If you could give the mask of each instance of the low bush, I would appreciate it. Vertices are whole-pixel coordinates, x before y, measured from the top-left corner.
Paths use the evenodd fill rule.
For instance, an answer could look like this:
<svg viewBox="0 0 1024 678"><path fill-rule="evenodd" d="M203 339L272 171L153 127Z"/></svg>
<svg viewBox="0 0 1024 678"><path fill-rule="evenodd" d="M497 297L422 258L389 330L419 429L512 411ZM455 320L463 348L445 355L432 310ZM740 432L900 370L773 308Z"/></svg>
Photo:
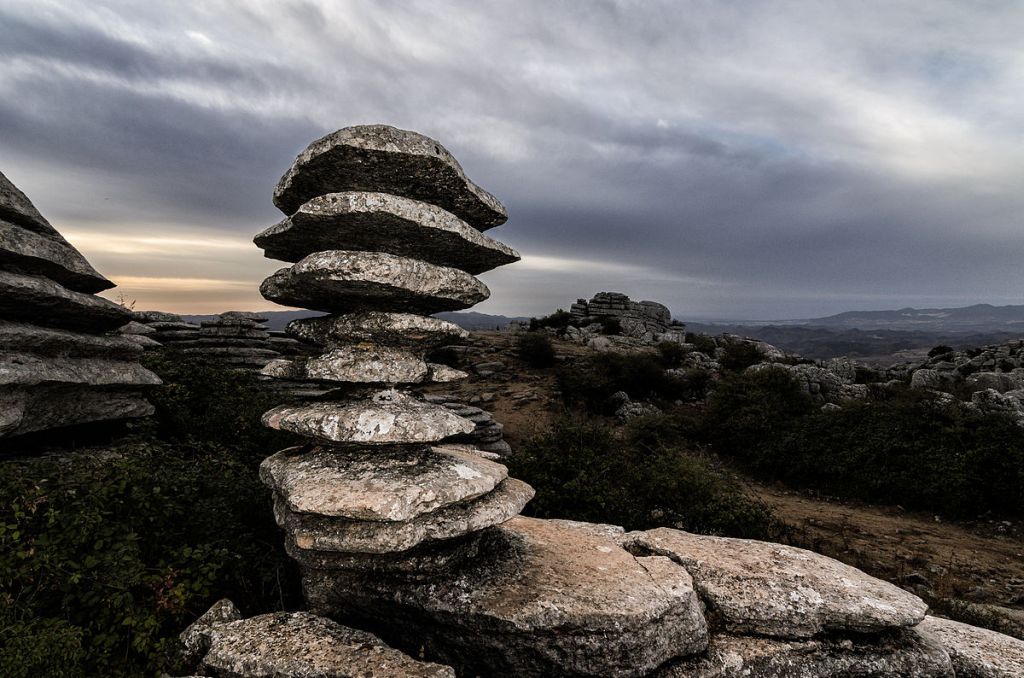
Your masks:
<svg viewBox="0 0 1024 678"><path fill-rule="evenodd" d="M696 532L766 539L777 527L770 512L751 498L739 484L681 438L671 419L645 418L620 431L586 418L559 420L550 432L532 439L508 460L510 473L532 485L538 493L525 510L528 515L617 524L629 529L647 529L659 526L671 526Z"/></svg>
<svg viewBox="0 0 1024 678"><path fill-rule="evenodd" d="M695 350L709 356L714 357L717 350L717 343L713 338L707 335L687 332L684 338L688 344L692 344Z"/></svg>
<svg viewBox="0 0 1024 678"><path fill-rule="evenodd" d="M175 658L176 634L218 598L228 596L249 614L299 603L300 585L271 513L268 491L260 483L252 457L220 446L136 441L122 443L94 459L79 453L60 460L9 461L0 466L0 672L10 678L37 676L138 676L180 670Z"/></svg>
<svg viewBox="0 0 1024 678"><path fill-rule="evenodd" d="M606 335L622 335L622 326L619 318L611 316L606 316L601 319L601 334Z"/></svg>
<svg viewBox="0 0 1024 678"><path fill-rule="evenodd" d="M689 350L677 342L671 341L661 341L656 346L663 364L667 368L672 369L681 367Z"/></svg>
<svg viewBox="0 0 1024 678"><path fill-rule="evenodd" d="M764 355L756 345L742 342L726 344L720 353L718 360L724 370L738 372L745 370L746 368L764 361Z"/></svg>
<svg viewBox="0 0 1024 678"><path fill-rule="evenodd" d="M839 411L821 412L791 376L778 369L732 375L722 380L709 399L701 435L717 452L739 459L760 476L838 496L878 503L891 503L933 511L952 517L975 517L982 514L1017 515L1024 513L1024 435L1011 417L979 413L958 403L938 404L930 394L908 389L886 389L882 398L845 404Z"/></svg>
<svg viewBox="0 0 1024 678"><path fill-rule="evenodd" d="M954 351L954 349L947 345L938 345L929 350L927 354L929 358L932 358L950 353Z"/></svg>
<svg viewBox="0 0 1024 678"><path fill-rule="evenodd" d="M559 309L550 315L531 319L529 327L530 331L536 331L545 328L552 328L558 330L563 330L571 324L573 317L570 313L562 309Z"/></svg>
<svg viewBox="0 0 1024 678"><path fill-rule="evenodd" d="M688 398L687 386L678 379L666 373L665 368L659 357L651 354L628 354L608 353L577 361L560 369L557 375L558 384L565 404L571 407L579 407L593 414L610 414L608 401L611 395L619 391L625 391L633 400L670 401Z"/></svg>
<svg viewBox="0 0 1024 678"><path fill-rule="evenodd" d="M556 361L555 352L550 339L543 334L532 332L521 334L517 342L517 355L528 365L535 368L545 368L553 366Z"/></svg>

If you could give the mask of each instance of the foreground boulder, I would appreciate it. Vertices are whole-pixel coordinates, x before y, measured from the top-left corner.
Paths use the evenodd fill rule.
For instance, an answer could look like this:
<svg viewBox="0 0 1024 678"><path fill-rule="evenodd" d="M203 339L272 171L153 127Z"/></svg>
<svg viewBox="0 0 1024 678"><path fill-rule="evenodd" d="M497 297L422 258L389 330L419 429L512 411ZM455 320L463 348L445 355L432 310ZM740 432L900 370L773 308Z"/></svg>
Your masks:
<svg viewBox="0 0 1024 678"><path fill-rule="evenodd" d="M921 631L935 639L949 654L957 677L968 676L972 678L1007 678L1024 676L1024 641L992 631L945 619L929 616L919 626Z"/></svg>
<svg viewBox="0 0 1024 678"><path fill-rule="evenodd" d="M243 620L230 601L221 601L182 634L182 641L188 654L198 663L197 671L204 675L219 678L347 678L359 676L389 676L399 678L454 678L455 674L449 667L415 660L391 648L371 634L346 627L327 619L303 612L265 614Z"/></svg>
<svg viewBox="0 0 1024 678"><path fill-rule="evenodd" d="M160 380L137 362L147 338L105 335L132 321L131 311L93 294L113 286L39 214L28 198L0 173L0 438L90 423L148 416L154 410L144 397L145 388L160 384Z"/></svg>

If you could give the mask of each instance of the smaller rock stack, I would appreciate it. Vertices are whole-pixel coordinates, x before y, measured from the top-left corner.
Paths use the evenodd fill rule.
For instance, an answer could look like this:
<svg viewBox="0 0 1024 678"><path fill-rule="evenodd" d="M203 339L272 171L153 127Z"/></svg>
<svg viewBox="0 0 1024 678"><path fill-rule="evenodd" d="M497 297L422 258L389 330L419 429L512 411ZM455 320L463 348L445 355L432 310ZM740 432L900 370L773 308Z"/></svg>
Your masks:
<svg viewBox="0 0 1024 678"><path fill-rule="evenodd" d="M152 407L143 396L144 387L160 384L160 380L136 361L143 349L137 342L122 336L104 336L131 321L130 311L94 294L115 285L94 270L87 260L56 231L25 195L0 173L0 438L81 424L151 415Z"/></svg>
<svg viewBox="0 0 1024 678"><path fill-rule="evenodd" d="M429 394L424 396L424 401L441 404L459 416L469 420L475 425L473 431L450 438L452 442L470 444L474 449L505 457L512 452L511 447L503 438L503 425L495 420L491 413L476 406L457 401L444 394Z"/></svg>
<svg viewBox="0 0 1024 678"><path fill-rule="evenodd" d="M178 343L185 354L204 357L235 367L259 370L280 355L273 347L270 335L265 325L267 318L257 313L231 311L219 315L216 319L202 322L197 339Z"/></svg>
<svg viewBox="0 0 1024 678"><path fill-rule="evenodd" d="M132 313L132 321L151 330L146 336L166 347L173 347L177 345L187 345L191 342L198 340L201 327L197 324L186 322L180 315L158 311L140 311ZM136 334L140 331L136 328Z"/></svg>

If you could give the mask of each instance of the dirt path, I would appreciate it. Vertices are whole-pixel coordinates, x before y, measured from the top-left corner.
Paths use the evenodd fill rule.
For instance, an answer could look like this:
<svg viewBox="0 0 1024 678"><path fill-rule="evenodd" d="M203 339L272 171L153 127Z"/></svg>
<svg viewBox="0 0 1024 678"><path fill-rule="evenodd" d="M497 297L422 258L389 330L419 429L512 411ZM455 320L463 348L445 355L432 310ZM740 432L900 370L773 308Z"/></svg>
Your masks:
<svg viewBox="0 0 1024 678"><path fill-rule="evenodd" d="M1021 526L998 522L969 525L942 522L932 515L905 512L898 507L882 507L825 500L780 488L751 484L751 488L792 530L795 543L846 562L872 574L940 598L953 598L1018 607L1024 604L1024 541L1019 532Z"/></svg>

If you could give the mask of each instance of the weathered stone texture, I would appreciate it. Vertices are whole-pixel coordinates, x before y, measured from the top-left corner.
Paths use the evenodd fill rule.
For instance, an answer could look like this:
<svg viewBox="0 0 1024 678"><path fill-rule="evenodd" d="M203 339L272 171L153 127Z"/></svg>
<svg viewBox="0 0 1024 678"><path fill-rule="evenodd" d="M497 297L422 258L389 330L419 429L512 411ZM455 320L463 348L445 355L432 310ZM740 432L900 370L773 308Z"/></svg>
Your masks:
<svg viewBox="0 0 1024 678"><path fill-rule="evenodd" d="M918 597L842 563L809 551L788 546L748 540L696 535L668 528L627 534L627 542L633 553L649 553L670 557L689 571L702 598L727 631L738 633L751 633L786 638L807 638L826 631L866 633L916 625L924 618L927 607Z"/></svg>
<svg viewBox="0 0 1024 678"><path fill-rule="evenodd" d="M929 616L918 627L922 633L932 637L949 653L956 677L985 678L1018 678L1024 675L1024 641L992 631L941 618Z"/></svg>
<svg viewBox="0 0 1024 678"><path fill-rule="evenodd" d="M470 181L455 158L438 142L421 134L384 125L364 125L344 128L313 142L301 153L275 188L274 203L287 215L293 214L304 203L317 196L346 191L367 191L388 193L433 204L451 212L481 231L507 221L506 210L493 196Z"/></svg>
<svg viewBox="0 0 1024 678"><path fill-rule="evenodd" d="M128 310L106 299L68 289L53 281L43 277L0 271L0 316L6 319L27 321L35 324L89 332L101 332L114 330L128 322L131 317Z"/></svg>
<svg viewBox="0 0 1024 678"><path fill-rule="evenodd" d="M98 273L81 254L58 234L48 235L37 233L0 219L0 269L31 275L42 275L78 292L93 293L114 287L114 284Z"/></svg>
<svg viewBox="0 0 1024 678"><path fill-rule="evenodd" d="M400 346L424 349L467 338L468 332L453 323L435 318L405 313L395 313L369 311L337 316L325 316L291 321L288 326L289 334L329 347L335 347L358 343L370 342L385 346Z"/></svg>
<svg viewBox="0 0 1024 678"><path fill-rule="evenodd" d="M519 254L512 249L482 234L451 213L429 204L384 193L346 192L319 196L302 205L294 214L258 235L254 240L268 258L296 262L315 252L341 249L353 251L375 251L413 258L443 266L454 267L473 274L478 274L519 260Z"/></svg>
<svg viewBox="0 0 1024 678"><path fill-rule="evenodd" d="M284 305L301 307L333 313L343 313L366 310L382 310L429 314L467 308L488 298L489 292L485 285L468 273L390 254L334 250L312 254L289 268L279 270L261 284L261 292L265 298Z"/></svg>

